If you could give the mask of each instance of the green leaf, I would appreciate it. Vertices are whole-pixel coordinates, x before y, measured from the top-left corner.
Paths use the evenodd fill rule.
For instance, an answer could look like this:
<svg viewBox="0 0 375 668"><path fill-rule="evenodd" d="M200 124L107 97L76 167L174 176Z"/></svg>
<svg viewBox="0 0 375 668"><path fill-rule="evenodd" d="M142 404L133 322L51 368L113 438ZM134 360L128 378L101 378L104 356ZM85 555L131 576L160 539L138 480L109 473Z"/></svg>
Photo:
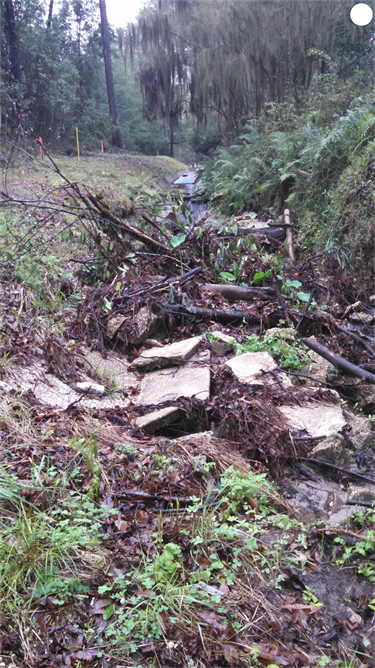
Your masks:
<svg viewBox="0 0 375 668"><path fill-rule="evenodd" d="M257 285L261 282L262 282L265 277L265 273L263 272L259 272L255 274L253 278L254 283Z"/></svg>
<svg viewBox="0 0 375 668"><path fill-rule="evenodd" d="M298 291L297 296L300 300L304 302L308 302L310 297L309 293L299 292Z"/></svg>
<svg viewBox="0 0 375 668"><path fill-rule="evenodd" d="M105 610L103 614L103 617L104 621L108 621L110 619L114 612L114 604L110 604Z"/></svg>
<svg viewBox="0 0 375 668"><path fill-rule="evenodd" d="M173 248L175 248L179 246L185 241L186 237L185 233L181 235L178 235L174 236L170 239L170 243Z"/></svg>
<svg viewBox="0 0 375 668"><path fill-rule="evenodd" d="M229 281L235 281L236 279L236 277L232 274L228 272L221 272L220 275L223 279L225 279Z"/></svg>
<svg viewBox="0 0 375 668"><path fill-rule="evenodd" d="M292 287L299 288L303 285L302 284L301 282L297 280L293 280L287 279L286 282L286 286L288 287Z"/></svg>

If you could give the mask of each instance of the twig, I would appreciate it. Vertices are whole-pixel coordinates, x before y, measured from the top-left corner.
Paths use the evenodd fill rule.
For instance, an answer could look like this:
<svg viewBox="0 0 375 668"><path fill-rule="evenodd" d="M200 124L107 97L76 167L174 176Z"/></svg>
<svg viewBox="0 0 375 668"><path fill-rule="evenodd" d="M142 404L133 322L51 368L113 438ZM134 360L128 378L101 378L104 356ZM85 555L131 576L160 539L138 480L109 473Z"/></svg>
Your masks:
<svg viewBox="0 0 375 668"><path fill-rule="evenodd" d="M362 501L352 500L348 500L347 502L346 500L346 505L355 506L362 506L368 508L374 508L375 506L375 502Z"/></svg>
<svg viewBox="0 0 375 668"><path fill-rule="evenodd" d="M329 462L324 461L313 458L302 458L306 461L311 462L317 464L321 466L326 466L346 475L350 477L355 477L375 485L375 479L373 479L358 473L338 466Z"/></svg>
<svg viewBox="0 0 375 668"><path fill-rule="evenodd" d="M291 225L290 220L290 213L289 209L285 209L284 212L284 223L286 227L286 237L288 244L288 250L290 258L293 262L295 261L295 257L293 241L293 234Z"/></svg>
<svg viewBox="0 0 375 668"><path fill-rule="evenodd" d="M284 315L285 318L289 325L292 325L292 323L284 302L284 301L277 283L274 270L272 270L273 278L273 284L277 299L281 308L282 308Z"/></svg>
<svg viewBox="0 0 375 668"><path fill-rule="evenodd" d="M315 288L313 288L310 295L309 299L306 305L302 315L295 329L296 332L298 332L300 326L312 302L315 290Z"/></svg>
<svg viewBox="0 0 375 668"><path fill-rule="evenodd" d="M362 338L351 331L347 329L340 325L336 325L337 329L350 337L354 340L361 343L365 348L371 355L371 356L375 358L375 350L364 340Z"/></svg>

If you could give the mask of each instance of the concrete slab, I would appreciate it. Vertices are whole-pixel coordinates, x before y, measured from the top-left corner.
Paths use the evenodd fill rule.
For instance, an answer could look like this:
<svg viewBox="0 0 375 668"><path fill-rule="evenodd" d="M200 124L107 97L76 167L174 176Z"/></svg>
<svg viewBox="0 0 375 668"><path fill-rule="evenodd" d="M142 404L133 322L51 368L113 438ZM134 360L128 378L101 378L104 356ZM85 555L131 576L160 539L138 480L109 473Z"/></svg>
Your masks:
<svg viewBox="0 0 375 668"><path fill-rule="evenodd" d="M306 429L309 435L314 437L323 436L327 437L340 435L346 425L346 421L339 405L327 405L315 402L302 406L282 406L279 409L286 419L290 430L297 430Z"/></svg>
<svg viewBox="0 0 375 668"><path fill-rule="evenodd" d="M270 374L265 374L262 372L275 371L277 367L277 363L268 353L264 352L253 353L249 352L233 358L225 363L225 367L241 382L254 387L261 387L267 384L276 383L275 378ZM285 374L278 372L277 375L285 388L290 387L292 383Z"/></svg>
<svg viewBox="0 0 375 668"><path fill-rule="evenodd" d="M156 411L154 411L138 418L135 423L137 427L143 429L146 433L151 434L169 424L179 417L180 410L178 407L172 406Z"/></svg>
<svg viewBox="0 0 375 668"><path fill-rule="evenodd" d="M157 405L166 401L172 401L182 397L190 398L195 397L202 400L209 398L210 394L210 370L208 365L209 359L209 354L205 353L197 355L183 367L165 369L149 372L143 379L141 385L141 390L137 403L145 406L154 404Z"/></svg>
<svg viewBox="0 0 375 668"><path fill-rule="evenodd" d="M194 337L161 347L155 347L142 351L139 357L134 360L130 368L135 371L144 372L171 366L179 365L193 356L197 350L202 340L202 337Z"/></svg>
<svg viewBox="0 0 375 668"><path fill-rule="evenodd" d="M137 386L139 382L136 376L129 369L130 365L126 358L116 353L108 353L108 358L104 360L98 351L91 351L86 357L86 358L92 366L94 370L104 377L107 387L111 384L115 384L117 388L123 390L129 387Z"/></svg>

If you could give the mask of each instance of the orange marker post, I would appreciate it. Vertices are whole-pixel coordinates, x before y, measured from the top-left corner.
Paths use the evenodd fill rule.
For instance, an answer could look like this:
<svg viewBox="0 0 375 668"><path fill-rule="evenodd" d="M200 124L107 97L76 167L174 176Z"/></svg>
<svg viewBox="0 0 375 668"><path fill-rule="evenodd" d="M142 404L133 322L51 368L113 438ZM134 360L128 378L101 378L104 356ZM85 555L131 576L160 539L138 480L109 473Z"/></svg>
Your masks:
<svg viewBox="0 0 375 668"><path fill-rule="evenodd" d="M102 139L101 142L101 152L104 152L104 147Z"/></svg>
<svg viewBox="0 0 375 668"><path fill-rule="evenodd" d="M40 151L42 159L44 159L45 153L43 146L43 140L41 136L39 136L39 141Z"/></svg>

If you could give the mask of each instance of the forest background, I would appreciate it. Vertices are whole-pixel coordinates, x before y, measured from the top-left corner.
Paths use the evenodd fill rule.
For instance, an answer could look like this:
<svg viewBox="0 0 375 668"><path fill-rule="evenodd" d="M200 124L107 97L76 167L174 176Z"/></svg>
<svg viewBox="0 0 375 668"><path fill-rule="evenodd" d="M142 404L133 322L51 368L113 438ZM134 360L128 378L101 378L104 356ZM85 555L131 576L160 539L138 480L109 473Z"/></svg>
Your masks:
<svg viewBox="0 0 375 668"><path fill-rule="evenodd" d="M39 136L53 149L75 154L75 130L78 126L82 148L89 151L113 150L115 145L148 154L174 155L183 162L205 161L207 190L214 203L228 213L269 207L277 213L286 205L292 209L305 234L305 239L325 250L336 250L342 263L364 266L373 252L372 227L375 118L374 109L374 21L364 27L355 26L350 19L351 0L163 0L144 5L135 24L108 30L116 110L109 115L100 13L105 0L2 0L1 74L1 135L9 139L17 136L32 147Z"/></svg>

